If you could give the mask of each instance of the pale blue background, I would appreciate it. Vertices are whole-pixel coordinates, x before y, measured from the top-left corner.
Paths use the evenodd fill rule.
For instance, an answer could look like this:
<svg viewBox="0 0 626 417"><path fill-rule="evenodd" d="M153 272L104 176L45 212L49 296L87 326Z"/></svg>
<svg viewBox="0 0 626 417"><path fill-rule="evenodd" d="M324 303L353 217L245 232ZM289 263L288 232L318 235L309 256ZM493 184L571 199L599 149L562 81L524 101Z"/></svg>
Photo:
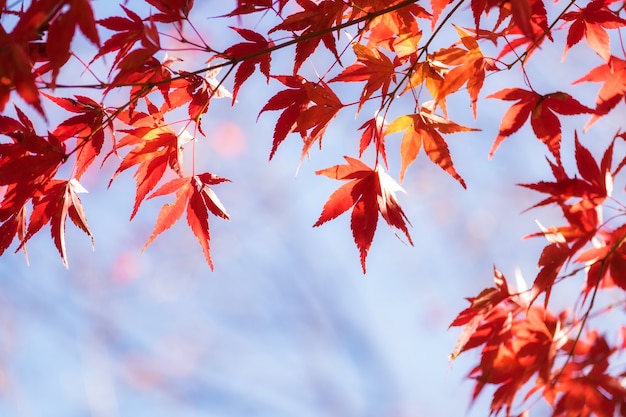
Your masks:
<svg viewBox="0 0 626 417"><path fill-rule="evenodd" d="M401 243L381 220L368 260L368 274L363 276L346 215L317 229L311 228L328 196L341 183L314 175L314 171L342 162L341 155L356 155L361 120L348 113L331 126L324 140L324 152L314 151L295 177L300 150L300 140L290 135L271 163L267 162L276 113L271 111L254 124L259 108L281 87L273 81L268 89L257 73L241 90L238 102L232 110L228 100L214 101L203 123L209 139L199 138L197 166L234 181L214 187L233 219L230 223L211 218L212 251L216 268L211 273L184 219L141 253L142 246L150 234L160 206L170 199L160 198L145 203L133 223L128 223L135 187L130 173L122 174L107 191L106 186L115 164L106 164L103 178L87 175L82 183L90 192L81 196L97 246L92 252L88 237L68 226L69 271L64 268L45 229L28 244L30 267L21 254L6 253L0 260L0 415L61 417L190 416L422 416L443 417L488 414L487 397L469 409L472 384L462 380L478 357L467 353L450 365L448 359L460 330L446 328L466 303L464 299L491 285L494 262L512 280L517 267L531 283L542 240L521 241L521 236L536 231L535 217L545 225L560 224L559 214L545 209L519 215L542 197L513 185L550 178L543 156L546 152L527 126L503 144L491 162L486 157L503 114L510 104L491 99L480 103L478 121L473 122L466 96L450 104L450 117L462 124L482 127L482 132L446 136L457 168L468 184L467 192L421 154L407 175L399 199L411 221L415 248ZM560 51L542 52L545 65L529 74L535 88L544 93L554 91L556 81L577 79L600 60L584 61L575 48L570 53L568 74L559 72ZM219 156L211 130L225 119L244 128L246 151L237 157ZM217 21L195 18L208 41L224 47L238 40ZM505 87L524 86L518 69L489 78L481 97ZM217 15L232 8L225 2L198 2L199 16ZM391 175L397 178L399 134L388 138ZM580 129L587 118L569 118L573 123L564 127L565 147L571 149L573 127ZM618 119L608 119L592 133L613 135ZM287 72L289 52L275 55L273 65ZM581 86L587 105L593 106L597 86ZM176 68L198 69L206 58L187 59ZM318 65L305 64L305 71L325 71L323 51ZM94 1L96 7L117 14L116 6ZM75 73L64 81L77 82Z"/></svg>

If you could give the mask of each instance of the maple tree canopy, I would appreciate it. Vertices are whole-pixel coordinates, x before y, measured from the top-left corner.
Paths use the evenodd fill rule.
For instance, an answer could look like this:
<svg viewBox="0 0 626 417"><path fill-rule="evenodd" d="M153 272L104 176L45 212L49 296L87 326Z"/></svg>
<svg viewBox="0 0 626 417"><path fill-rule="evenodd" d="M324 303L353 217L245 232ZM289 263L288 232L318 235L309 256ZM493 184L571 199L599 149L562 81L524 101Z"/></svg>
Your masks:
<svg viewBox="0 0 626 417"><path fill-rule="evenodd" d="M219 16L202 14L192 0L150 0L121 3L105 16L90 0L43 0L0 2L0 256L9 250L27 252L27 241L47 227L64 265L69 265L64 232L71 222L94 241L79 194L85 191L80 179L107 164L117 164L109 184L130 170L137 185L131 217L132 221L146 199L165 199L146 246L184 216L211 269L209 218L231 219L215 190L229 181L196 162L196 142L205 139L204 118L215 99L227 99L235 107L246 88L263 83L279 90L258 108L258 117L274 121L273 137L268 139L270 161L286 140L302 142L301 163L341 118L357 117L361 126L354 134L353 155L337 155L338 164L316 172L340 183L323 205L316 227L350 212L350 225L363 273L380 218L411 246L410 222L397 197L409 172L416 164L433 163L464 189L466 183L447 144L448 135L481 130L480 124L466 126L455 121L462 106L451 106L452 100L464 100L475 121L486 98L504 104L499 130L487 157L494 159L508 137L526 135L541 142L554 178L519 185L545 196L535 206L553 206L563 217L563 226L540 227L531 237L545 239L546 245L539 257L537 274L530 288L511 288L504 274L494 267L494 287L480 291L450 325L464 327L450 358L480 347L480 360L468 376L475 381L474 399L488 387L492 388L490 414L526 416L541 397L555 416L626 416L626 325L609 334L592 328L592 319L626 308L626 204L613 194L625 164L626 54L623 35L625 2L614 0L547 2L540 0L242 0L223 2L230 10ZM559 47L566 67L574 48L584 52L593 67L573 82L545 91L534 90L531 68L542 68L539 50L550 42ZM581 296L567 310L552 312L550 298L559 282L580 278ZM238 41L225 45L223 39L207 41L198 23L209 17ZM562 121L581 114L588 121L580 130L563 129ZM289 53L288 70L276 71L272 60L279 51ZM596 306L601 291L614 291L619 297L611 305ZM61 83L78 64L85 74L74 84ZM485 96L482 87L503 78L507 86ZM587 131L605 121L613 130L609 137ZM56 125L47 120L52 107L67 117ZM595 100L578 93L581 85L597 88ZM176 52L194 53L194 62L182 62ZM569 173L562 160L574 160L576 173ZM184 148L192 149L192 160L182 160ZM87 44L78 53L73 49L79 40ZM317 60L313 75L304 65Z"/></svg>

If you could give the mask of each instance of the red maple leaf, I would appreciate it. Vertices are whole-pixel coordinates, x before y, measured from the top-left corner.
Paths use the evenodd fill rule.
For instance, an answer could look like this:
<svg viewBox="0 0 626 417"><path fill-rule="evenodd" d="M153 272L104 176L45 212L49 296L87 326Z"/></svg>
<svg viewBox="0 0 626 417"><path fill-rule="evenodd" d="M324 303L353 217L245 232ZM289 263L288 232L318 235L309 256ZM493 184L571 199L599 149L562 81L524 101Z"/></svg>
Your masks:
<svg viewBox="0 0 626 417"><path fill-rule="evenodd" d="M2 195L2 201L0 201L0 231L0 256L6 251L17 235L18 240L22 242L26 234L26 222L27 212L25 204L32 196L32 194L24 192L24 187L15 183L6 187ZM27 258L26 246L22 246Z"/></svg>
<svg viewBox="0 0 626 417"><path fill-rule="evenodd" d="M591 113L595 111L583 105L567 93L557 92L545 95L541 95L533 91L524 90L519 88L507 88L487 97L510 101L518 101L504 114L500 127L500 131L493 144L489 153L490 159L505 138L518 131L530 116L531 125L536 137L545 144L558 161L560 160L561 126L559 119L555 113L566 115L573 115L585 113Z"/></svg>
<svg viewBox="0 0 626 417"><path fill-rule="evenodd" d="M297 120L297 129L301 134L304 142L302 151L301 160L305 157L314 143L318 142L321 149L322 138L330 122L335 118L337 114L344 106L332 89L324 82L321 80L317 83L308 82L304 85L304 89L310 102L308 108L300 114Z"/></svg>
<svg viewBox="0 0 626 417"><path fill-rule="evenodd" d="M361 125L358 130L363 130L360 140L359 151L359 157L361 157L367 148L373 143L376 153L381 156L384 164L388 168L387 158L384 138L383 131L388 124L384 121L383 117L377 114L374 118L370 119Z"/></svg>
<svg viewBox="0 0 626 417"><path fill-rule="evenodd" d="M34 192L35 188L53 178L59 168L67 158L66 145L53 134L49 134L47 138L37 134L31 121L17 106L16 109L19 121L6 116L0 116L0 133L11 138L13 143L0 143L0 185L8 185L16 183L28 189L30 193ZM21 208L19 203L16 208Z"/></svg>
<svg viewBox="0 0 626 417"><path fill-rule="evenodd" d="M479 325L488 314L502 302L510 298L510 294L507 282L505 277L499 270L494 267L494 277L495 287L487 288L483 290L475 297L469 297L470 306L460 312L449 327L464 326L463 330L450 356L451 360L455 359L460 353L475 347L483 343L484 341L477 342L477 336L475 332Z"/></svg>
<svg viewBox="0 0 626 417"><path fill-rule="evenodd" d="M607 148L599 166L588 150L580 144L576 135L575 140L575 153L578 170L583 178L570 178L561 164L550 163L555 178L553 182L544 181L532 184L519 184L524 187L550 195L533 207L554 203L560 207L568 224L563 226L548 228L529 236L544 236L551 243L544 248L539 262L540 270L533 284L533 300L544 292L546 306L554 283L564 265L576 256L579 261L583 259L588 261L596 258L599 253L597 249L589 249L582 251L584 247L594 240L600 241L604 235L600 230L600 218L597 207L603 203L610 194L613 182L611 171L613 143ZM577 199L573 203L569 202L572 198Z"/></svg>
<svg viewBox="0 0 626 417"><path fill-rule="evenodd" d="M472 0L472 6L476 23L476 30L486 34L487 32L479 28L480 17L483 12L487 13L492 7L498 7L500 11L496 24L491 34L485 35L487 39L494 41L501 36L506 36L506 44L497 56L498 60L522 46L526 59L541 46L546 39L552 40L551 30L548 25L547 13L543 0L512 0L508 1L492 0ZM496 33L497 28L509 17L511 17L508 26L502 30L502 33Z"/></svg>
<svg viewBox="0 0 626 417"><path fill-rule="evenodd" d="M586 125L586 128L590 127L597 119L606 114L615 107L622 99L626 99L626 61L612 55L607 62L593 69L583 77L573 82L573 84L584 82L604 82L598 93L596 101L596 109L595 113Z"/></svg>
<svg viewBox="0 0 626 417"><path fill-rule="evenodd" d="M560 19L567 21L573 21L569 29L566 43L563 54L564 58L570 48L579 42L584 36L590 47L596 51L607 63L611 57L609 36L605 29L612 29L622 27L626 25L626 21L607 7L613 1L609 0L593 0L578 11L565 13Z"/></svg>
<svg viewBox="0 0 626 417"><path fill-rule="evenodd" d="M8 34L0 24L0 74L2 74L2 82L0 82L0 112L4 111L6 104L10 101L11 90L16 90L22 99L37 110L41 115L45 114L41 105L38 88L35 82L35 77L32 72L31 59L28 53L28 44L27 40L20 40L18 36L14 33Z"/></svg>
<svg viewBox="0 0 626 417"><path fill-rule="evenodd" d="M193 176L175 179L163 185L147 198L150 199L176 192L176 201L172 204L165 204L160 211L153 232L145 244L144 249L158 236L179 220L185 210L187 214L187 222L200 244L208 264L212 270L213 265L210 253L210 238L208 216L209 212L218 217L229 220L230 218L224 207L215 193L209 186L224 182L228 180L209 173L205 173Z"/></svg>
<svg viewBox="0 0 626 417"><path fill-rule="evenodd" d="M33 209L25 236L21 241L20 248L24 246L28 240L44 226L50 223L52 238L65 266L68 267L67 253L66 249L65 236L66 221L68 216L76 226L87 234L91 238L93 246L93 236L88 226L85 214L77 192L84 192L83 188L75 179L69 180L62 180L52 179L36 190L32 198Z"/></svg>
<svg viewBox="0 0 626 417"><path fill-rule="evenodd" d="M534 281L533 286L532 302L540 295L545 293L545 305L547 305L552 289L560 271L578 254L577 260L590 257L591 249L580 251L587 245L599 236L599 221L598 212L595 208L573 211L572 207L561 203L560 205L564 216L569 224L557 227L543 228L542 232L533 234L526 237L544 236L550 243L543 249L538 265L541 268ZM588 287L589 290L594 286Z"/></svg>
<svg viewBox="0 0 626 417"><path fill-rule="evenodd" d="M194 4L194 0L147 0L148 3L157 8L161 12L151 14L150 19L156 21L164 23L175 23L179 24L187 18Z"/></svg>
<svg viewBox="0 0 626 417"><path fill-rule="evenodd" d="M560 331L561 325L560 321L548 311L542 308L533 306L524 308L515 306L504 312L507 316L501 331L493 335L493 339L486 343L482 351L481 363L469 375L477 381L474 393L474 399L486 384L493 384L497 386L493 394L490 408L493 415L497 415L502 409L506 407L506 415L510 417L514 401L516 396L530 380L536 381L534 386L525 398L535 389L541 388L545 381L550 381L559 345L565 342L565 337ZM517 319L510 320L517 315Z"/></svg>
<svg viewBox="0 0 626 417"><path fill-rule="evenodd" d="M511 411L516 395L536 373L538 383L532 390L540 388L544 381L550 380L551 372L556 356L555 339L560 340L560 324L554 316L542 308L528 305L517 295L512 296L498 288L491 288L482 291L476 299L470 298L472 306L460 314L456 325L465 325L459 344L453 353L465 351L476 347L483 346L480 353L480 362L468 375L476 381L472 397L474 401L488 383L496 387L491 399L491 414L496 415L505 407L507 416L512 416ZM504 278L496 269L496 280Z"/></svg>
<svg viewBox="0 0 626 417"><path fill-rule="evenodd" d="M99 47L100 43L93 12L90 1L86 0L73 0L60 2L64 5L53 13L54 18L49 23L46 47L46 54L49 61L52 72L52 78L54 83L61 67L67 62L71 55L72 48L70 46L75 34L76 27L78 27L85 37L95 45ZM38 13L44 13L49 15L50 9L38 10ZM39 2L33 2L33 8L37 6Z"/></svg>
<svg viewBox="0 0 626 417"><path fill-rule="evenodd" d="M98 53L94 57L91 62L109 53L117 51L115 58L109 72L110 73L116 68L121 69L122 77L134 69L142 65L156 52L160 50L160 43L158 31L153 21L145 23L141 17L131 10L122 5L120 5L128 17L114 16L103 19L97 21L98 24L112 31L117 32L110 36L99 49ZM129 52L139 42L141 47Z"/></svg>
<svg viewBox="0 0 626 417"><path fill-rule="evenodd" d="M372 169L357 159L344 156L348 164L338 165L317 171L316 174L339 180L350 181L333 192L324 206L321 214L314 227L320 226L324 223L337 217L352 208L351 225L354 240L359 251L363 272L366 273L366 259L375 233L379 212L389 226L402 231L411 245L413 244L407 228L408 219L397 201L395 194L401 187L379 167Z"/></svg>
<svg viewBox="0 0 626 417"><path fill-rule="evenodd" d="M12 139L14 143L0 143L0 224L0 255L9 247L16 236L20 241L24 241L26 224L26 205L40 185L52 178L65 157L63 144L59 142L50 142L37 135L31 122L20 109L16 108L19 120L0 115L0 134L5 135Z"/></svg>
<svg viewBox="0 0 626 417"><path fill-rule="evenodd" d="M616 287L626 290L626 246L624 243L626 240L626 225L623 225L614 230L597 233L595 246L584 251L582 251L576 259L577 262L588 264L586 285L584 291L587 293L597 287L604 288Z"/></svg>
<svg viewBox="0 0 626 417"><path fill-rule="evenodd" d="M32 91L33 85L28 85L33 78L29 80L25 73L27 64L29 73L32 69L31 64L24 59L29 55L30 43L34 41L39 45L38 51L32 55L33 61L48 61L36 71L41 74L51 70L52 74L51 84L55 84L60 69L67 61L71 55L71 45L77 26L87 39L98 47L100 43L91 3L87 0L42 0L29 3L28 9L15 13L20 17L10 36L14 47L6 51L4 44L1 48L14 58L14 70L2 75L11 74L16 88L25 100L36 107L43 114L38 104L38 94ZM0 39L4 33L4 29L0 29ZM40 41L46 32L47 34L45 41Z"/></svg>
<svg viewBox="0 0 626 417"><path fill-rule="evenodd" d="M578 136L575 131L575 154L578 171L582 178L569 176L560 162L555 163L549 162L556 181L542 181L531 184L519 184L519 185L542 193L549 194L549 197L533 206L536 207L554 203L561 205L573 198L580 199L574 203L569 205L570 211L574 212L589 209L594 209L605 201L611 194L613 183L613 175L611 170L614 141L604 152L600 165L597 164L592 154L578 141Z"/></svg>
<svg viewBox="0 0 626 417"><path fill-rule="evenodd" d="M158 89L162 95L165 101L164 107L170 104L169 96L169 92L172 87L171 83L172 73L167 63L163 63L151 56L146 56L143 62L127 69L122 69L116 76L105 91L105 95L114 88L125 85L130 85L128 110L132 114L137 105L139 99L146 96L154 90Z"/></svg>
<svg viewBox="0 0 626 417"><path fill-rule="evenodd" d="M302 157L306 155L316 141L320 142L325 131L331 121L344 106L331 88L321 80L316 83L309 81L298 75L291 76L272 76L290 88L279 92L268 100L258 115L266 111L284 109L278 119L275 127L273 144L270 154L271 160L279 145L283 142L287 135L293 132L299 132L304 142Z"/></svg>
<svg viewBox="0 0 626 417"><path fill-rule="evenodd" d="M467 298L471 305L460 313L450 326L465 326L451 357L453 360L459 353L482 346L479 363L468 375L476 381L472 398L476 398L489 383L496 387L491 397L491 414L496 415L505 407L507 416L512 416L511 412L516 396L531 379L535 381L523 401L528 399L532 393L542 388L551 389L556 379L553 369L559 354L571 354L572 344L563 328L562 321L567 317L563 312L557 317L544 308L530 304L529 294L522 288L520 293L511 293L503 274L494 268L495 288L484 289L477 297Z"/></svg>
<svg viewBox="0 0 626 417"><path fill-rule="evenodd" d="M308 81L297 75L292 76L274 76L290 89L280 91L269 100L259 112L259 116L264 112L284 109L278 118L274 130L272 147L269 158L272 159L278 147L285 139L287 135L293 132L298 128L297 122L302 112L306 110L310 101L304 86ZM303 137L307 134L301 133Z"/></svg>
<svg viewBox="0 0 626 417"><path fill-rule="evenodd" d="M256 65L259 64L260 71L266 76L267 82L269 82L271 56L269 52L265 52L274 45L272 39L268 40L260 34L251 30L242 28L230 27L249 42L242 42L231 46L224 51L223 55L230 59L236 60L239 64L235 75L232 101L235 102L240 87L254 72Z"/></svg>
<svg viewBox="0 0 626 417"><path fill-rule="evenodd" d="M560 377L550 384L545 385L543 397L553 409L553 415L558 416L574 415L582 417L612 417L616 415L623 415L626 410L626 390L619 378L608 373L610 369L610 357L615 354L617 348L609 345L604 337L599 335L596 330L590 330L587 335L567 342L562 349L568 353L568 359L559 372Z"/></svg>
<svg viewBox="0 0 626 417"><path fill-rule="evenodd" d="M547 14L543 0L509 0L508 4L512 18L512 24L526 37L530 40L534 41L545 33L548 33L547 18ZM510 31L510 33L515 31Z"/></svg>
<svg viewBox="0 0 626 417"><path fill-rule="evenodd" d="M438 21L440 16L443 11L449 4L453 2L452 0L431 0L431 7L433 11L432 18L431 17L432 23L432 29L434 29L436 24Z"/></svg>
<svg viewBox="0 0 626 417"><path fill-rule="evenodd" d="M527 39L523 42L534 41L539 37L548 32L546 9L542 0L510 0L506 1L496 0L472 0L471 8L473 13L477 30L480 25L480 20L483 13L487 14L492 8L497 7L500 12L496 25L497 28L510 15L511 19L507 33L514 34L521 34Z"/></svg>
<svg viewBox="0 0 626 417"><path fill-rule="evenodd" d="M544 247L538 262L539 271L533 283L533 294L530 302L533 303L540 294L545 293L544 306L547 308L551 292L558 274L572 255L572 251L566 243L557 241Z"/></svg>
<svg viewBox="0 0 626 417"><path fill-rule="evenodd" d="M483 14L487 15L487 13L494 7L498 7L503 3L499 0L472 0L471 5L472 12L474 19L476 29L480 28L480 21ZM502 17L502 9L501 14L498 20L498 25L506 16Z"/></svg>
<svg viewBox="0 0 626 417"><path fill-rule="evenodd" d="M113 130L112 123L106 110L99 104L93 100L85 96L75 95L75 99L56 97L50 95L42 92L42 94L55 103L66 110L78 114L60 123L52 133L62 141L64 141L75 136L77 140L76 146L78 153L74 175L76 179L80 179L86 170L100 153L104 142L104 129L108 126L112 133Z"/></svg>
<svg viewBox="0 0 626 417"><path fill-rule="evenodd" d="M577 255L577 261L594 261L608 253L607 247L601 248L582 249L592 241L600 242L604 240L611 241L610 236L600 230L601 219L597 208L610 196L613 182L611 170L613 149L613 142L605 151L599 166L589 151L581 145L576 134L575 141L575 154L577 167L582 178L570 178L561 164L550 163L556 180L552 182L544 181L532 184L519 184L524 187L548 194L550 196L533 207L549 204L559 205L568 224L564 226L548 228L529 236L545 236L550 243L543 251L539 261L540 270L533 284L533 300L545 292L545 305L547 305L551 290L559 273L565 264ZM577 199L574 203L568 202L573 198ZM596 281L599 270L595 269ZM594 287L587 285L588 290Z"/></svg>
<svg viewBox="0 0 626 417"><path fill-rule="evenodd" d="M266 11L273 8L276 10L279 15L281 15L284 8L289 0L237 0L237 7L232 11L225 16L239 16L247 14Z"/></svg>
<svg viewBox="0 0 626 417"><path fill-rule="evenodd" d="M400 174L400 179L402 183L407 168L416 158L423 146L428 157L459 182L466 189L465 183L454 167L447 144L441 134L472 131L480 130L460 125L435 114L428 108L424 106L419 113L401 116L390 123L384 133L385 135L405 130L400 147L402 159Z"/></svg>
<svg viewBox="0 0 626 417"><path fill-rule="evenodd" d="M220 70L208 70L206 77L187 73L184 71L178 71L181 77L173 80L170 84L171 89L167 94L167 98L165 102L161 107L161 112L167 112L188 103L188 115L196 124L200 133L204 134L201 124L201 118L208 110L212 98L230 97L225 91L220 82L214 78Z"/></svg>
<svg viewBox="0 0 626 417"><path fill-rule="evenodd" d="M293 73L297 73L304 62L317 48L321 41L327 49L332 52L338 62L340 58L336 48L336 43L334 38L332 32L327 33L320 36L319 31L324 28L330 28L338 25L342 23L344 10L349 6L342 0L328 0L316 3L311 0L295 0L304 10L290 15L268 32L270 34L276 31L280 30L292 32L299 32L295 56Z"/></svg>

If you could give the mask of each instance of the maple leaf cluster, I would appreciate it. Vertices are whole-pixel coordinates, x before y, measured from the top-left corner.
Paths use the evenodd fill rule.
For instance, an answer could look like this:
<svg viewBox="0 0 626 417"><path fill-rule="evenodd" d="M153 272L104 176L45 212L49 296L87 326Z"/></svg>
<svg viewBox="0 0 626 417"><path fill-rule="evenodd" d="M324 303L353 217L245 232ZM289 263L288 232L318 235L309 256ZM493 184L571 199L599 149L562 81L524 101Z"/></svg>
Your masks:
<svg viewBox="0 0 626 417"><path fill-rule="evenodd" d="M452 360L461 353L482 346L479 364L468 375L476 381L472 399L476 399L487 385L497 386L491 397L491 415L505 410L507 416L512 416L516 398L526 388L522 401L529 401L538 392L553 409L553 416L606 416L623 415L626 411L626 390L621 381L624 375L614 374L611 366L618 363L617 354L624 347L626 326L621 327L618 335L622 340L612 344L595 330L583 334L582 330L586 317L580 318L571 317L566 310L557 315L534 303L527 291L511 292L507 279L499 270L494 269L495 287L485 289L475 297L468 298L470 305L456 317L450 326L465 326L458 342L451 355ZM528 408L516 415L523 416L528 414Z"/></svg>
<svg viewBox="0 0 626 417"><path fill-rule="evenodd" d="M474 400L488 384L496 387L491 399L491 413L497 414L504 409L509 417L516 406L526 412L532 395L539 392L553 410L553 416L603 416L626 415L626 387L623 383L626 372L620 371L618 354L626 345L626 326L621 326L611 342L596 330L585 328L591 316L601 314L593 308L600 292L623 292L626 288L626 224L614 221L624 216L622 209L610 220L603 219L603 213L611 209L614 178L626 164L625 157L615 167L613 161L615 144L624 140L624 135L616 135L603 153L599 164L588 149L582 145L575 132L575 158L578 175L568 175L560 160L553 162L548 159L555 180L520 185L548 196L533 207L553 205L560 210L568 224L546 228L528 237L543 237L548 242L540 254L537 274L530 289L518 288L518 292L511 292L503 274L496 269L494 274L496 287L484 290L477 297L467 298L471 305L457 316L451 325L465 327L450 357L455 358L462 352L482 346L480 363L468 375L476 381L473 397ZM574 314L566 309L555 315L549 310L549 300L557 284L580 275L584 276L580 298L574 304ZM516 397L525 387L527 391L521 403L516 403ZM615 305L624 309L626 305L623 299ZM543 297L543 305L538 304L539 297Z"/></svg>
<svg viewBox="0 0 626 417"><path fill-rule="evenodd" d="M82 177L109 164L115 164L110 183L131 172L136 185L131 221L148 198L169 198L160 211L146 246L184 216L211 269L209 214L229 221L229 214L212 188L227 181L196 161L196 142L206 139L213 102L226 97L233 107L250 93L255 79L279 89L260 107L257 118L275 116L268 152L271 161L287 140L301 141L300 164L323 144L338 119L358 117L360 126L354 136L354 156L315 173L344 183L328 197L314 226L319 226L350 211L350 227L364 274L380 216L402 238L412 244L408 217L396 194L417 164L429 160L465 189L466 182L447 143L446 135L476 133L484 97L508 103L488 157L494 157L509 136L529 135L545 145L554 179L521 185L548 196L536 206L553 206L563 215L564 225L543 228L533 236L547 239L531 290L511 293L503 274L496 271L496 287L482 291L452 324L465 327L452 356L482 346L480 363L469 376L476 380L475 398L488 385L495 385L491 412L512 415L517 406L524 414L529 400L516 395L527 386L530 397L539 392L557 416L610 416L625 413L623 377L612 364L616 352L626 347L587 327L599 291L626 291L626 224L623 220L624 206L613 194L613 185L626 162L618 151L626 138L623 125L610 138L593 137L594 147L605 146L598 160L575 131L564 129L562 121L582 115L587 121L581 133L621 112L626 96L626 57L620 30L626 23L623 4L613 0L596 0L553 4L542 0L471 0L466 8L464 1L366 0L238 0L221 4L228 9L210 21L232 35L209 40L200 23L207 20L191 0L146 0L144 10L124 1L111 15L101 16L90 0L35 0L13 4L0 3L0 256L11 247L26 252L26 243L46 226L65 266L68 262L65 235L67 218L94 241L80 198ZM545 44L561 40L565 63L573 48L587 48L592 67L571 85L538 92L527 69ZM584 275L578 313L550 313L551 295L558 282ZM594 105L577 96L577 84L600 83ZM507 73L506 87L485 96L482 88ZM457 122L463 101L476 122L474 127ZM78 36L87 39L79 57L73 49ZM569 157L576 162L577 175L569 175L565 167ZM75 77L77 65L83 74L75 84L61 84ZM65 119L55 123L52 113L69 112ZM574 155L564 154L564 143L573 144ZM184 62L177 54L181 51L195 58ZM278 53L291 53L291 59L274 59Z"/></svg>

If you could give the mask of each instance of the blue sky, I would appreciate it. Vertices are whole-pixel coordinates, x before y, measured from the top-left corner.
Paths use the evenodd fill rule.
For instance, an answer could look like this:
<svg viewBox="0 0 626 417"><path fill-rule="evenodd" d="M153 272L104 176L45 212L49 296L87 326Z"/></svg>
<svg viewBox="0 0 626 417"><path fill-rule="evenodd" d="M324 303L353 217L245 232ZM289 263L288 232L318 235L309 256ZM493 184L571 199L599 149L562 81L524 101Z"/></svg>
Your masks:
<svg viewBox="0 0 626 417"><path fill-rule="evenodd" d="M340 119L327 131L322 152L314 151L295 176L300 150L299 140L290 136L270 164L267 160L276 114L264 114L256 124L257 112L279 86L273 81L268 89L257 74L242 89L234 109L227 100L213 102L203 123L209 139L199 139L197 164L206 164L207 170L233 181L214 188L231 215L232 222L211 218L212 251L216 271L210 272L196 241L182 220L141 252L165 197L144 203L137 218L129 224L135 185L130 173L122 174L107 191L108 177L86 175L83 184L90 192L81 196L96 242L93 252L88 237L68 226L69 271L63 266L45 229L28 244L30 267L21 254L6 253L0 260L0 415L61 417L191 416L420 416L487 415L485 398L469 410L471 383L462 381L477 356L468 353L451 364L447 361L460 330L446 327L466 304L464 299L491 285L494 263L511 279L517 267L531 281L543 241L522 241L521 236L536 231L535 217L549 225L559 219L547 210L519 214L541 198L513 184L549 179L544 150L527 127L503 143L492 161L486 158L504 110L502 102L482 101L477 122L472 121L466 100L450 111L460 115L459 123L482 127L482 132L447 136L457 169L469 185L467 191L422 155L408 172L399 198L413 225L414 247L406 246L381 222L368 259L368 274L363 276L346 215L315 230L312 226L337 182L315 176L314 171L341 162L343 154L356 155L358 120ZM549 90L562 74L546 70L557 65L561 53L547 50L540 56L547 64L530 78ZM523 86L521 76L514 71L489 78L482 97L507 86ZM570 82L584 74L577 65L585 60L574 49L568 57ZM209 40L232 35L221 27L199 20ZM572 117L572 125L563 125L566 139L585 122ZM397 155L400 136L388 139L388 154ZM398 156L391 156L391 175L397 178ZM597 130L614 134L610 120ZM593 86L584 104L592 105L596 95ZM183 65L199 66L187 57ZM109 163L103 171L109 175L114 167Z"/></svg>

